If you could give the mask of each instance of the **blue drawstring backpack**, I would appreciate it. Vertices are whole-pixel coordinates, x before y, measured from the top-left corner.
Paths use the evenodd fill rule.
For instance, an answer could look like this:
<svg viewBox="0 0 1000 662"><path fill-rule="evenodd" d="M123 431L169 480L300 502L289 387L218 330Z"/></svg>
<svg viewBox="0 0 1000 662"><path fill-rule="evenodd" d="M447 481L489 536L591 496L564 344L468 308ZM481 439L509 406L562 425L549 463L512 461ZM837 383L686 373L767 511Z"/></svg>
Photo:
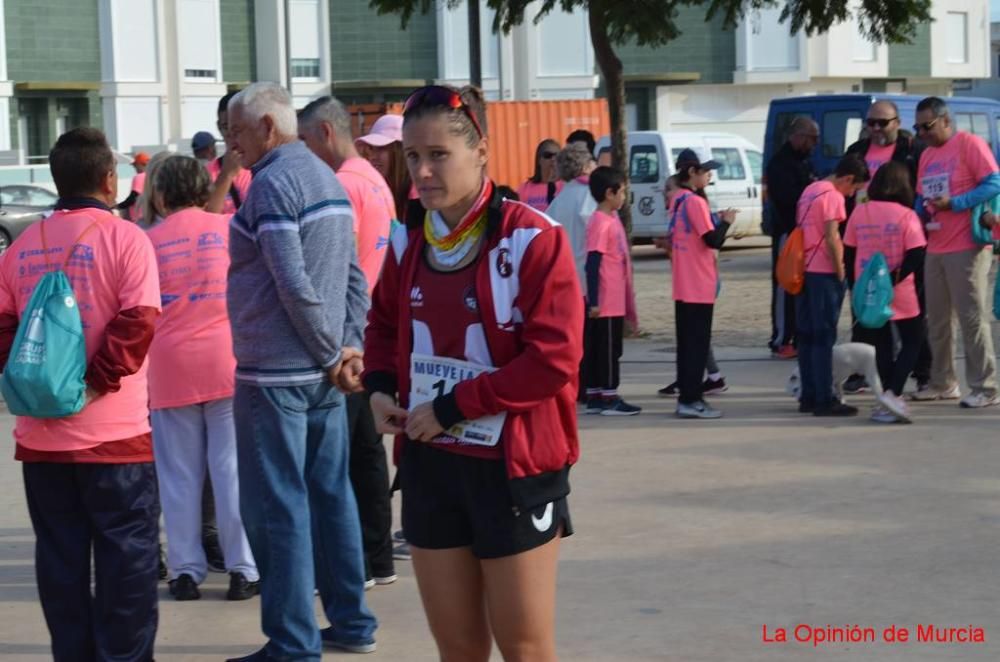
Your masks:
<svg viewBox="0 0 1000 662"><path fill-rule="evenodd" d="M985 212L990 211L995 215L1000 215L1000 196L999 196L976 206L972 209L970 217L973 241L978 245L983 246L990 246L996 252L1000 247L1000 243L993 236L992 230L982 226L980 222L981 217Z"/></svg>
<svg viewBox="0 0 1000 662"><path fill-rule="evenodd" d="M0 382L0 390L12 414L36 418L60 418L73 415L82 410L86 402L84 378L87 366L86 350L81 318L75 295L65 271L65 262L60 269L45 274L36 285L19 323L13 345ZM93 223L71 244L66 262L72 257L75 246L97 223ZM44 254L48 256L43 219L40 229Z"/></svg>
<svg viewBox="0 0 1000 662"><path fill-rule="evenodd" d="M885 256L880 252L876 252L866 265L856 282L852 291L852 305L858 324L866 328L874 329L881 328L892 319L893 311L891 306L894 296L893 283Z"/></svg>

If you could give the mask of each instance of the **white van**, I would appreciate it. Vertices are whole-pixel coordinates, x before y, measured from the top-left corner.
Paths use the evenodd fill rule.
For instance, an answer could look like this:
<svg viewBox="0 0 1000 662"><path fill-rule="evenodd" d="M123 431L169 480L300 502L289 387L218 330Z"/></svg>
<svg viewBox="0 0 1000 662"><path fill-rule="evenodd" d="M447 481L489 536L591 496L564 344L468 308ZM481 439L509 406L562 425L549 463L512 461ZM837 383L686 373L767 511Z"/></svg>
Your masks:
<svg viewBox="0 0 1000 662"><path fill-rule="evenodd" d="M707 192L713 212L733 207L740 212L729 232L730 237L736 238L761 234L761 184L763 161L761 150L743 137L726 133L664 133L652 131L640 131L628 133L630 192L630 201L632 212L632 239L635 244L650 243L652 239L666 235L668 219L663 197L667 178L674 173L674 164L679 153L686 148L694 149L699 155L707 155L721 164ZM608 161L607 155L601 160L602 153L610 152L610 138L606 136L597 141L596 152L600 163Z"/></svg>

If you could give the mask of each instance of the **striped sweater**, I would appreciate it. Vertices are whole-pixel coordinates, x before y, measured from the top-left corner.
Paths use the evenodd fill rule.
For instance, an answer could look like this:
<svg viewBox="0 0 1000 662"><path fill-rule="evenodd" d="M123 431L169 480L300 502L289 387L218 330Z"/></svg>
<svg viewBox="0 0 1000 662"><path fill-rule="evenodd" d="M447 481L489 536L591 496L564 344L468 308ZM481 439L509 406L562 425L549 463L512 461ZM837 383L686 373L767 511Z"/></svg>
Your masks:
<svg viewBox="0 0 1000 662"><path fill-rule="evenodd" d="M293 386L317 383L326 379L326 369L339 361L342 347L361 348L363 328L369 303L365 278L359 267L353 236L353 212L346 195L331 169L298 141L275 148L253 166L253 181L245 201L230 223L230 245L231 263L228 276L227 302L237 366L236 381L263 386Z"/></svg>

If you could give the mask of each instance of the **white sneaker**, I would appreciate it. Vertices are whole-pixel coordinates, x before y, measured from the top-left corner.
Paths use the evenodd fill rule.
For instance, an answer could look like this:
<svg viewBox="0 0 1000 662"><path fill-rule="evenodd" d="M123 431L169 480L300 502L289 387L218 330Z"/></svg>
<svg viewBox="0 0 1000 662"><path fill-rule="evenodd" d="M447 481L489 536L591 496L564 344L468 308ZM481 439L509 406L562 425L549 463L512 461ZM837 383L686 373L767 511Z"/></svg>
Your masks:
<svg viewBox="0 0 1000 662"><path fill-rule="evenodd" d="M995 394L991 395L983 392L972 393L960 400L960 406L964 408L983 408L1000 404L1000 395Z"/></svg>
<svg viewBox="0 0 1000 662"><path fill-rule="evenodd" d="M959 386L955 385L950 389L944 391L940 391L936 389L929 388L911 393L910 396L912 400L919 401L952 400L957 400L961 398L961 392Z"/></svg>
<svg viewBox="0 0 1000 662"><path fill-rule="evenodd" d="M381 586L392 584L398 580L398 575L394 574L384 576L374 576L371 581L374 581L375 584Z"/></svg>
<svg viewBox="0 0 1000 662"><path fill-rule="evenodd" d="M722 417L722 412L713 408L703 400L690 404L678 404L676 411L677 418L692 419L717 419Z"/></svg>
<svg viewBox="0 0 1000 662"><path fill-rule="evenodd" d="M907 406L903 400L892 393L887 391L878 397L878 401L884 410L893 415L901 421L907 423L911 422L909 410Z"/></svg>
<svg viewBox="0 0 1000 662"><path fill-rule="evenodd" d="M900 419L894 414L884 407L880 405L873 409L871 420L875 422L889 424L898 422Z"/></svg>
<svg viewBox="0 0 1000 662"><path fill-rule="evenodd" d="M364 586L364 590L367 591L375 587L376 583L375 579L369 579L365 581Z"/></svg>

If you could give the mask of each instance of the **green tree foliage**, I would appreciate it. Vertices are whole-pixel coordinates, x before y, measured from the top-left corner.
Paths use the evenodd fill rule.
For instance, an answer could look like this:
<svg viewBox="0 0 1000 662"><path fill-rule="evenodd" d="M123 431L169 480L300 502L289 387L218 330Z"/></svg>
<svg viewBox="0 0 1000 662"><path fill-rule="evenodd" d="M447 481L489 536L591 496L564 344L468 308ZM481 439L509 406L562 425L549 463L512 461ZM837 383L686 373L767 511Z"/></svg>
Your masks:
<svg viewBox="0 0 1000 662"><path fill-rule="evenodd" d="M486 0L487 5L495 11L494 30L508 31L525 20L529 7L539 7L532 18L536 22L555 9L571 12L579 8L588 9L592 43L597 61L607 86L610 122L612 129L612 164L627 171L624 74L621 60L616 55L615 46L634 40L638 45L663 47L680 34L676 21L680 7L701 5L706 11L706 20L722 15L726 27L734 28L747 13L761 8L782 7L781 21L789 21L792 33L804 31L809 35L826 32L832 26L848 19L853 11L862 30L872 41L892 43L907 42L914 36L917 24L930 21L931 0L860 0L860 6L850 0L542 0L535 5L532 0ZM404 27L415 12L426 13L434 7L434 0L370 0L370 5L381 14L398 13ZM627 205L622 211L623 218L630 227L630 215ZM456 7L462 0L447 0L449 7Z"/></svg>

